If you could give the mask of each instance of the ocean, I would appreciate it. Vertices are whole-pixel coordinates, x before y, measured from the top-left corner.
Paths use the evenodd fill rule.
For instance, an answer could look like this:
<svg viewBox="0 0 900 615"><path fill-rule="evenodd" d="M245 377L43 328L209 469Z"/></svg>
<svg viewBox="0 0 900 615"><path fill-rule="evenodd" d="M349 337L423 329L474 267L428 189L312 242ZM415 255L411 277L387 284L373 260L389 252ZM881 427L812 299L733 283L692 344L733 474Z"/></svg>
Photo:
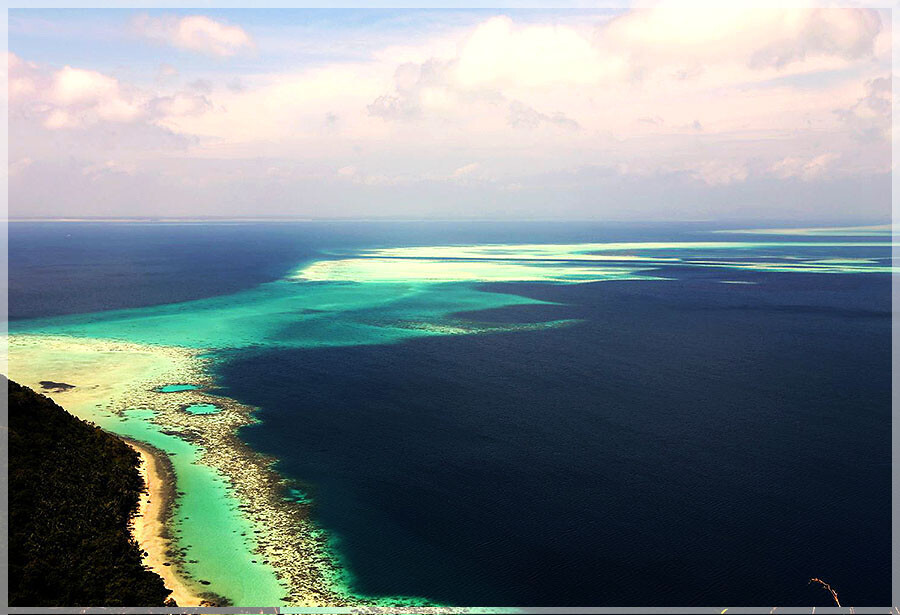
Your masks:
<svg viewBox="0 0 900 615"><path fill-rule="evenodd" d="M238 434L249 446L278 460L276 467L312 505L313 520L324 530L355 594L369 596L412 596L440 604L485 606L830 605L830 596L809 578L824 578L839 592L843 605L884 606L890 601L891 237L878 230L731 232L712 224L349 222L146 224L82 223L12 223L9 229L9 331L117 339L211 349L218 394L258 408L258 421Z"/></svg>

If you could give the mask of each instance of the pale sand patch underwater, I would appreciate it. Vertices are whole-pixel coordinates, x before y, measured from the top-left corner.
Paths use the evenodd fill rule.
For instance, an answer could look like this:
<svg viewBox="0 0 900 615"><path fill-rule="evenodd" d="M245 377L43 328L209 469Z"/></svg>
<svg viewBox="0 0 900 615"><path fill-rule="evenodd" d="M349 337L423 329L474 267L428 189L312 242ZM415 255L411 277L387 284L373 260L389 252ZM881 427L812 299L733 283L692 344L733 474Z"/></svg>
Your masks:
<svg viewBox="0 0 900 615"><path fill-rule="evenodd" d="M319 606L356 604L366 601L340 592L341 573L323 535L309 519L308 505L284 500L285 480L270 468L272 460L252 451L235 436L238 428L253 422L252 409L227 398L214 397L198 389L164 394L157 389L171 383L192 383L207 387L213 383L205 372L209 359L201 358L199 350L94 339L22 334L8 337L9 378L43 393L80 418L91 421L111 432L156 447L168 456L177 478L177 500L163 527L166 532L158 541L168 545L166 557L188 593L216 602L222 597L239 606ZM194 415L183 411L187 405L214 403L222 410L214 415ZM48 380L76 385L70 390L44 391L39 382Z"/></svg>

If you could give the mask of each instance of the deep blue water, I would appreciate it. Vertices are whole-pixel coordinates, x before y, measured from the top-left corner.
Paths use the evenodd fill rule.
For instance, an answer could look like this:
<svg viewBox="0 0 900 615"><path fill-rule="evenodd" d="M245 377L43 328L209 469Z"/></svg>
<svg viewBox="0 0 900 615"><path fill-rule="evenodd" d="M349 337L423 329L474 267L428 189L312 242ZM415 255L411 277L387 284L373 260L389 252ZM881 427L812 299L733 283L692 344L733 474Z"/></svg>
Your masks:
<svg viewBox="0 0 900 615"><path fill-rule="evenodd" d="M579 285L493 284L482 288L554 301L563 305L524 305L462 315L478 322L519 322L579 318L575 326L526 332L423 338L392 345L232 353L218 369L223 393L260 408L261 423L241 433L252 446L280 458L279 468L314 496L316 518L334 537L357 590L374 595L412 595L466 605L830 605L827 593L806 583L811 576L826 579L839 591L843 604L884 605L890 601L890 276L879 274L790 274L670 268L675 282L613 281ZM227 293L278 277L320 249L411 243L708 239L683 226L647 226L348 223L317 225L192 226L12 225L10 229L10 314L25 317L145 305ZM754 281L755 285L718 284L717 279Z"/></svg>
<svg viewBox="0 0 900 615"><path fill-rule="evenodd" d="M575 223L518 223L477 222L465 224L446 222L346 222L203 224L19 223L9 224L9 320L163 304L231 293L279 278L319 250L454 242L533 242L537 228L543 242L621 241L635 239L634 225L614 224L601 226ZM638 235L646 240L671 240L673 233L698 239L697 225L643 225Z"/></svg>

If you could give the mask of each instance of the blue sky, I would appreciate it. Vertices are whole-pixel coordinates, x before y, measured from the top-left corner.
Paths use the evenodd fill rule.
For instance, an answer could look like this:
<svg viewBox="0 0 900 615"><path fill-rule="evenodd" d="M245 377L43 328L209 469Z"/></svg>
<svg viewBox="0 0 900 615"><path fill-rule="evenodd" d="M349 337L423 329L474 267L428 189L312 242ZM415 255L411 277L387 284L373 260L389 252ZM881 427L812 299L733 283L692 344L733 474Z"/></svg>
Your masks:
<svg viewBox="0 0 900 615"><path fill-rule="evenodd" d="M473 26L495 15L514 15L519 23L560 23L598 16L615 14L622 10L570 9L405 9L220 9L203 10L202 14L221 21L239 24L254 40L263 41L254 54L230 62L226 69L238 73L245 71L265 71L277 66L297 67L331 61L364 60L380 46L391 42ZM12 9L9 15L9 51L35 61L51 64L60 62L90 65L96 69L119 70L123 67L139 70L156 67L160 62L178 62L186 70L221 70L226 67L215 58L135 39L130 26L136 12L156 17L171 15L189 16L197 13L196 9L93 9Z"/></svg>
<svg viewBox="0 0 900 615"><path fill-rule="evenodd" d="M9 11L10 215L266 215L659 219L686 218L884 221L890 214L890 21L885 12L861 9L692 9L672 3L648 9L150 9L64 9Z"/></svg>

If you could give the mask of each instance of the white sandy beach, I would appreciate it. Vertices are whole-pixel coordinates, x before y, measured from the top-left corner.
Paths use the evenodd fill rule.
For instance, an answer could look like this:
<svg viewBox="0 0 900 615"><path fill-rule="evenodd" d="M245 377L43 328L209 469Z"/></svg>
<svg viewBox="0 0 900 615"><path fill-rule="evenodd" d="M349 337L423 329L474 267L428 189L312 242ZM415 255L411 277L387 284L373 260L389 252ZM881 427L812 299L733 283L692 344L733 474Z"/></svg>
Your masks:
<svg viewBox="0 0 900 615"><path fill-rule="evenodd" d="M201 606L205 600L199 595L198 588L178 575L174 567L166 564L168 560L166 553L172 546L170 541L165 536L165 520L168 508L172 503L155 455L147 448L132 441L127 442L141 457L140 471L142 478L147 486L147 490L141 497L138 510L132 519L132 534L145 554L142 562L162 578L166 587L173 592L169 595L179 606L190 607Z"/></svg>

